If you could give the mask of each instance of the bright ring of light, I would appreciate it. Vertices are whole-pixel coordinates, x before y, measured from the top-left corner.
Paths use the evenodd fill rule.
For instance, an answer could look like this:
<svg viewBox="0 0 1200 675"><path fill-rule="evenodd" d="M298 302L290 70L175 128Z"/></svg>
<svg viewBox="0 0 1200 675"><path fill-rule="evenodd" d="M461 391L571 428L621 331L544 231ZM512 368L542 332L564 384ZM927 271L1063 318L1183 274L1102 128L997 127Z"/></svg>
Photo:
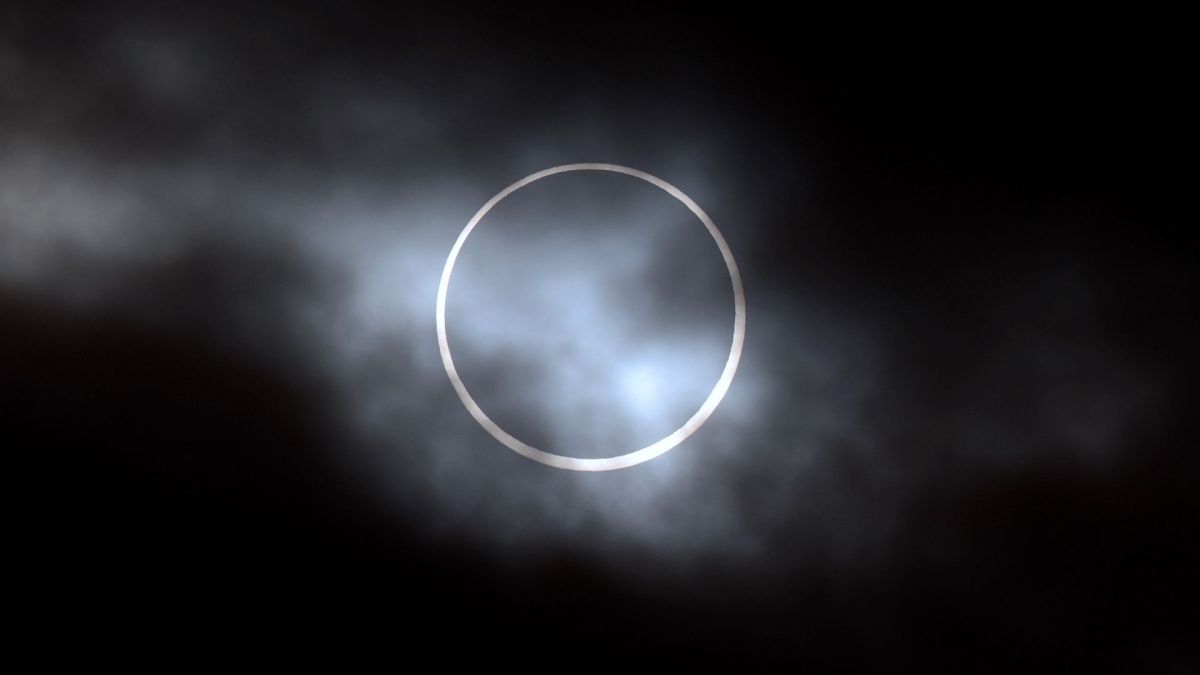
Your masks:
<svg viewBox="0 0 1200 675"><path fill-rule="evenodd" d="M554 167L535 173L516 182L493 197L476 213L463 230L452 248L441 276L436 303L436 323L441 358L452 385L472 417L491 435L510 449L528 458L556 468L578 471L606 471L630 467L652 459L672 449L699 429L714 411L726 393L734 377L742 351L745 331L745 299L741 277L727 243L710 217L690 198L677 188L657 177L639 170L612 164L582 163ZM468 236L493 207L515 191L545 177L573 171L606 171L624 174L641 179L661 189L684 204L704 225L717 244L728 270L733 289L735 316L732 344L724 369L710 393L698 410L685 424L667 436L641 449L622 455L605 458L576 458L549 453L532 447L509 434L487 416L468 392L455 367L448 344L445 315L448 287L455 262Z"/></svg>

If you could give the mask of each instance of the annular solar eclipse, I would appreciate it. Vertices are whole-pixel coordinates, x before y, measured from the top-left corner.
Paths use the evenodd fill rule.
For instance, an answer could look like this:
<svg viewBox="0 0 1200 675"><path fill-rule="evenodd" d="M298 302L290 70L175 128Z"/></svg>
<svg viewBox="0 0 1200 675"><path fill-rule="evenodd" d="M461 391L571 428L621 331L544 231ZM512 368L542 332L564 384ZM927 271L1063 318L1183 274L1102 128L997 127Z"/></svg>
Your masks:
<svg viewBox="0 0 1200 675"><path fill-rule="evenodd" d="M439 283L436 306L436 324L441 358L450 381L471 416L494 438L513 451L532 460L557 468L578 471L606 471L632 467L666 453L696 432L710 417L725 395L733 379L742 353L745 331L745 301L742 280L729 246L713 221L700 206L675 186L649 173L619 165L599 163L581 163L552 167L530 175L512 184L488 200L470 220L457 238L449 254ZM604 458L581 458L552 453L532 447L508 433L492 420L475 401L460 378L450 351L445 318L449 286L455 263L469 235L498 203L521 188L546 177L574 171L604 171L624 174L645 181L667 193L685 205L703 224L717 245L728 271L734 295L734 323L731 346L724 368L717 381L697 411L680 427L668 435L638 450Z"/></svg>

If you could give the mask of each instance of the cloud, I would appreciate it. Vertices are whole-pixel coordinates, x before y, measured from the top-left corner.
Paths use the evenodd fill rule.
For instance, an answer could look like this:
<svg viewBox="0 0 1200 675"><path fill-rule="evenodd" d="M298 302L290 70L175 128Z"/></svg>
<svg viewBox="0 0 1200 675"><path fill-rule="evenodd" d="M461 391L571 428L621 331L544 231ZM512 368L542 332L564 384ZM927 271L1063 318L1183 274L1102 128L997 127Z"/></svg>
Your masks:
<svg viewBox="0 0 1200 675"><path fill-rule="evenodd" d="M335 56L295 62L236 36L216 46L207 28L163 30L111 28L81 43L81 58L35 68L20 53L0 52L0 76L30 84L38 94L5 123L0 138L0 280L50 305L122 313L247 355L325 388L339 438L329 449L346 475L383 510L438 537L466 540L499 559L522 560L567 548L634 579L718 566L773 580L807 564L836 569L908 550L898 541L926 494L951 486L965 491L989 472L1056 459L1086 468L1120 459L1167 393L1170 381L1105 332L1106 302L1095 268L1063 266L1055 255L1008 281L918 294L875 264L891 252L857 259L853 232L813 200L808 160L773 149L780 130L734 104L712 105L709 93L665 88L615 100L602 82L547 94L538 77L502 60L463 70L437 50L404 52L395 68L380 73ZM721 226L746 277L749 328L742 365L727 398L707 425L681 447L642 467L606 475L575 475L535 465L498 445L466 414L442 371L433 328L435 287L449 248L475 210L504 186L538 169L577 161L613 161L659 174L691 195ZM536 446L565 454L600 456L633 450L677 428L701 402L724 365L732 322L727 275L711 239L678 202L626 176L576 175L548 178L512 196L471 237L456 270L449 311L452 348L467 385L493 419ZM998 253L986 268L998 275L1013 261Z"/></svg>

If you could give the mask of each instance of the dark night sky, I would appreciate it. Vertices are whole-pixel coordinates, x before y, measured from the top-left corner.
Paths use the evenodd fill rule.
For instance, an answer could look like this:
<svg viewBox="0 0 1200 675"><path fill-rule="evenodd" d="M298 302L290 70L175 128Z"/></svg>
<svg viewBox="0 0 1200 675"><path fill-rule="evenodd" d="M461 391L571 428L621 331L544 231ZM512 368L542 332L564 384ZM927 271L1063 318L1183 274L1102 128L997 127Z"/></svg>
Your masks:
<svg viewBox="0 0 1200 675"><path fill-rule="evenodd" d="M93 643L140 654L152 644L186 657L264 641L294 652L352 641L354 654L381 648L400 665L417 658L554 666L654 664L702 670L1188 672L1195 668L1200 472L1194 416L1196 253L1182 206L1187 51L1180 21L1157 27L1126 17L913 17L868 28L748 6L675 10L590 5L448 10L347 3L207 7L17 2L0 6L0 374L8 454L10 602L26 635L56 653L89 653ZM748 330L743 366L719 411L694 438L652 463L609 474L564 473L524 460L494 442L467 416L441 369L433 327L433 294L448 249L474 211L501 188L543 167L605 161L647 170L679 186L709 212L727 237L747 284ZM653 440L678 425L703 398L728 349L728 281L710 240L678 205L613 176L556 177L512 200L465 248L450 310L457 358L477 399L517 434L571 455L598 456ZM621 394L628 378L652 378L649 395Z"/></svg>

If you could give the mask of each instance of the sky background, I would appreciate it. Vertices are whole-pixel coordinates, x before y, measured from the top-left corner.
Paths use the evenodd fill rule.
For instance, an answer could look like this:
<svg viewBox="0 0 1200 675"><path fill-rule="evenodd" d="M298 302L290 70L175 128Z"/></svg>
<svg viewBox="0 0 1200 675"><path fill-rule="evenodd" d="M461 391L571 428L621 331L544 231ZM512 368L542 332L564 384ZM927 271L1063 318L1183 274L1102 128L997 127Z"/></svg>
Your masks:
<svg viewBox="0 0 1200 675"><path fill-rule="evenodd" d="M15 578L32 636L71 646L117 633L167 645L165 633L217 647L273 629L443 659L477 656L554 667L594 664L814 671L1075 669L1099 664L1122 672L1187 672L1197 664L1194 641L1200 468L1194 419L1196 253L1180 203L1186 95L1182 36L1134 21L1013 17L870 29L749 7L678 11L589 6L441 10L360 3L190 7L132 3L15 3L0 8L0 377L10 438ZM747 336L740 368L726 398L700 432L664 456L626 471L582 475L534 464L498 444L466 414L440 364L433 300L447 253L467 221L495 193L531 172L574 162L611 162L647 171L681 188L712 217L728 241L746 282ZM512 194L471 235L455 268L447 315L455 361L476 401L506 429L542 450L582 457L622 455L668 434L695 412L722 370L732 328L732 291L716 245L691 213L663 192L627 176L589 172L553 176ZM113 607L138 618L113 625Z"/></svg>

